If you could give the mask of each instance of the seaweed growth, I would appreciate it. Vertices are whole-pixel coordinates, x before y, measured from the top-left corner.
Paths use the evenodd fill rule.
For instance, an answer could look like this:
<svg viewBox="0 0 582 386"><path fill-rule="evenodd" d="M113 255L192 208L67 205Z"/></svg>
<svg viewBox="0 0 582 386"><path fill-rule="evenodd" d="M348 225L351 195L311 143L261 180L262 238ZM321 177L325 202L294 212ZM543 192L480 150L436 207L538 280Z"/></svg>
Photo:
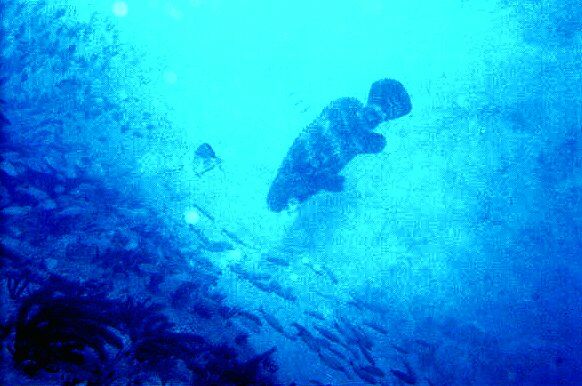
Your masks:
<svg viewBox="0 0 582 386"><path fill-rule="evenodd" d="M41 381L49 379L70 384L109 384L113 383L142 384L156 380L164 384L175 382L190 384L211 385L272 384L277 367L270 357L275 348L245 361L240 360L238 352L227 344L213 344L203 336L190 332L177 332L174 325L162 311L163 307L158 304L130 299L123 301L109 298L101 283L91 282L77 283L52 275L43 287L24 297L14 318L8 322L4 336L11 334L9 345L15 367L28 377Z"/></svg>
<svg viewBox="0 0 582 386"><path fill-rule="evenodd" d="M75 378L94 381L103 380L107 374L104 364L112 358L113 353L123 347L123 341L112 316L113 302L101 294L90 293L87 286L81 286L74 283L54 278L56 282L36 291L23 300L14 323L14 335L13 356L16 367L29 376L34 376L41 372L74 374Z"/></svg>
<svg viewBox="0 0 582 386"><path fill-rule="evenodd" d="M130 338L131 344L128 350L136 364L133 381L145 381L154 374L163 384L173 381L186 381L199 385L240 385L257 384L268 385L273 383L273 375L277 371L277 367L270 357L275 350L274 348L245 361L241 361L236 350L225 344L213 344L200 335L193 333L172 331L176 327L162 312L162 305L145 302L140 302L130 299L123 303L121 316L122 324Z"/></svg>

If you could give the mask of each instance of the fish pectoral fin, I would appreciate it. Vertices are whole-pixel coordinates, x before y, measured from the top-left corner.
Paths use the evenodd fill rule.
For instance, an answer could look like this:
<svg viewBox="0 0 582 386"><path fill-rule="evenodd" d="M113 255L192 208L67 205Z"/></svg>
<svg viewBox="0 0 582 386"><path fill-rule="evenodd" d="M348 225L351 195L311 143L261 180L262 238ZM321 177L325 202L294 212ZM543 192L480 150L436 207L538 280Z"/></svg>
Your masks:
<svg viewBox="0 0 582 386"><path fill-rule="evenodd" d="M384 136L379 133L367 133L362 139L362 153L375 154L380 153L384 149L386 145L386 140Z"/></svg>

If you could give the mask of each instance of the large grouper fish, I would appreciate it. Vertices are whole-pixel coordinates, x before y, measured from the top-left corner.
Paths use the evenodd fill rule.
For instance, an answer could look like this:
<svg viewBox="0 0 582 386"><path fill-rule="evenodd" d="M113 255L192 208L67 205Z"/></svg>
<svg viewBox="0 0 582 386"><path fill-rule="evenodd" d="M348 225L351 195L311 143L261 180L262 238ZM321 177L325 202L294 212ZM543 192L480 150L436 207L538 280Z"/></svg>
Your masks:
<svg viewBox="0 0 582 386"><path fill-rule="evenodd" d="M309 124L295 140L282 163L268 193L267 202L270 209L275 212L280 212L288 207L290 203L301 203L322 190L338 192L343 190L344 177L338 174L358 154L375 154L381 152L386 144L386 138L381 134L372 131L383 122L401 117L409 113L412 107L409 95L401 83L392 79L383 79L373 83L370 89L367 104L365 106L355 98L340 98L330 103L313 122Z"/></svg>

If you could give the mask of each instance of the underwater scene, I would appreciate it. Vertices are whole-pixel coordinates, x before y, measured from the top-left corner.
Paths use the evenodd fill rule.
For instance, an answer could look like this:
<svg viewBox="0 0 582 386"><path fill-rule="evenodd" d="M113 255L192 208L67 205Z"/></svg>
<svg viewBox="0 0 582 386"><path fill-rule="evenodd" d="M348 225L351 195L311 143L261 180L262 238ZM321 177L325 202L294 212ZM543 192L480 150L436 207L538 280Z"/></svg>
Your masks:
<svg viewBox="0 0 582 386"><path fill-rule="evenodd" d="M0 385L421 385L582 385L582 8L576 0L345 0L295 1L244 0L0 0Z"/></svg>

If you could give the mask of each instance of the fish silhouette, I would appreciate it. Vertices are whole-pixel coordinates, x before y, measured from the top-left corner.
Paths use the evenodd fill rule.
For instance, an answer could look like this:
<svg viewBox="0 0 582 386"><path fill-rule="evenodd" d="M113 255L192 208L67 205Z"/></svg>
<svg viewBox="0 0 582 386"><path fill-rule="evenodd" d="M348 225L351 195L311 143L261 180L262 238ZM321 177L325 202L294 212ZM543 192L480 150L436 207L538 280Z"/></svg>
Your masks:
<svg viewBox="0 0 582 386"><path fill-rule="evenodd" d="M354 98L341 98L330 103L312 123L308 125L293 143L282 163L275 178L270 187L267 198L268 207L274 212L281 212L293 201L302 203L322 190L338 192L343 190L344 177L338 173L358 154L373 154L381 152L387 143L383 135L372 132L380 123L401 117L409 113L412 107L409 95L401 83L392 79L383 79L372 84L366 106Z"/></svg>

